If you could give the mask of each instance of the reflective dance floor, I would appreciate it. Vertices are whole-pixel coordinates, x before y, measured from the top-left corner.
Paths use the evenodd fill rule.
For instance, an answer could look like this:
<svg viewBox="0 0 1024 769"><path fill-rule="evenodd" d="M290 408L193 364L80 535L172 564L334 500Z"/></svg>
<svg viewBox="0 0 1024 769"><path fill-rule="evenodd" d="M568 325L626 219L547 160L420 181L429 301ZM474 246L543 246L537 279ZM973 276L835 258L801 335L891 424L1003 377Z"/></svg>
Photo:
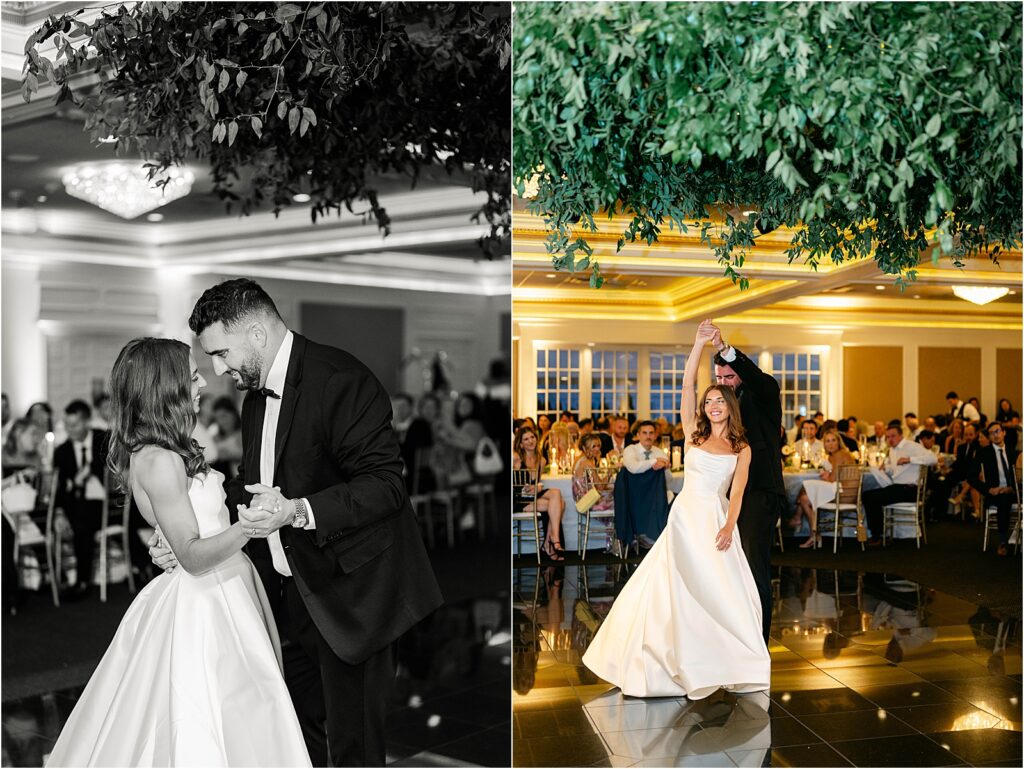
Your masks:
<svg viewBox="0 0 1024 769"><path fill-rule="evenodd" d="M772 687L769 693L739 696L719 692L706 700L629 698L589 672L580 659L636 563L516 569L514 573L513 638L514 766L816 766L1021 766L1021 641L1017 621L897 576L774 566L775 607L771 641Z"/></svg>

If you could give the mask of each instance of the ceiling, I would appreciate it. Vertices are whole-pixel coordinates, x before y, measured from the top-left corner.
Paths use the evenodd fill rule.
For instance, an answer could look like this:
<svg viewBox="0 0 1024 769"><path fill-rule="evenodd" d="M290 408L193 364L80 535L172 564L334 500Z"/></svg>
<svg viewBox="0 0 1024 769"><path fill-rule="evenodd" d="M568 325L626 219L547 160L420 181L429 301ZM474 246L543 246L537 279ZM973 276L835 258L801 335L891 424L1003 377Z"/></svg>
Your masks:
<svg viewBox="0 0 1024 769"><path fill-rule="evenodd" d="M822 264L814 271L800 261L790 263L785 251L794 232L784 227L759 237L740 271L750 280L745 292L726 278L712 251L700 241L698 232L666 231L655 245L627 244L617 251L617 239L628 223L628 217L596 218L598 232L585 234L607 283L599 290L588 288L589 273L578 275L554 271L544 245L545 231L543 220L528 213L518 198L513 213L513 296L516 320L554 318L598 318L677 322L713 317L723 321L806 326L809 320L834 328L897 327L965 328L1021 330L1021 251L1003 251L998 265L986 259L972 259L960 270L944 259L933 265L930 251L923 254L916 281L903 291L869 259L840 265ZM953 285L1006 286L1012 293L981 307L953 296Z"/></svg>
<svg viewBox="0 0 1024 769"><path fill-rule="evenodd" d="M508 294L508 257L488 262L476 242L490 227L470 221L486 197L471 190L463 177L449 177L442 169L421 175L414 190L409 179L393 175L372 180L392 221L391 234L383 238L374 223L357 214L330 215L313 225L308 207L297 202L276 216L269 209L246 217L228 213L223 202L211 193L212 183L205 164L198 160L188 166L197 177L190 195L158 208L162 221L126 220L67 195L60 180L66 169L84 163L118 159L110 145L94 145L83 128L84 118L75 108L53 106L53 88L45 87L26 105L19 91L24 42L46 15L80 7L77 3L0 3L2 18L2 76L0 217L6 261L61 262L68 261L140 267L175 267L196 272L227 272L264 277L374 285L374 276L386 273L391 285L414 289L493 295Z"/></svg>

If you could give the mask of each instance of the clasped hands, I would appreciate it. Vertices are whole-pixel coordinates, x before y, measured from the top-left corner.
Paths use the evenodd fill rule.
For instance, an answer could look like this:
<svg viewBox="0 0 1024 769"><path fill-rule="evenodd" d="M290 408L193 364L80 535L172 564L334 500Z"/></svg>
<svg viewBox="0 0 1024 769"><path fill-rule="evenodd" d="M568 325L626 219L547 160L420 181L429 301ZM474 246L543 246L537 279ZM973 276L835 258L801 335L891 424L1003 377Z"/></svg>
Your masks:
<svg viewBox="0 0 1024 769"><path fill-rule="evenodd" d="M711 319L705 319L698 325L696 339L703 344L711 344L716 350L720 350L725 346L722 340L721 334L721 330L715 325Z"/></svg>
<svg viewBox="0 0 1024 769"><path fill-rule="evenodd" d="M244 534L251 538L265 538L270 534L291 523L295 516L295 502L286 498L281 494L279 487L271 487L261 484L246 485L244 489L254 495L248 506L237 505L239 520Z"/></svg>

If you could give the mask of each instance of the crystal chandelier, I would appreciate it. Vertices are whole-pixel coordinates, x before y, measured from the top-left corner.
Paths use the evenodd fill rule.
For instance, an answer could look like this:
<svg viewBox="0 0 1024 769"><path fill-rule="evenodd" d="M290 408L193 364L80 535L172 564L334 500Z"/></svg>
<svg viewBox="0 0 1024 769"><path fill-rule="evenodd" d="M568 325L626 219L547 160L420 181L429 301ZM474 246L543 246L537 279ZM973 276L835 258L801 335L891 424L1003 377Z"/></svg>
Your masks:
<svg viewBox="0 0 1024 769"><path fill-rule="evenodd" d="M66 172L61 179L68 194L126 219L131 219L187 195L191 190L195 175L186 169L170 168L149 179L149 171L144 166L118 162L79 165ZM157 181L169 180L165 186L156 186Z"/></svg>
<svg viewBox="0 0 1024 769"><path fill-rule="evenodd" d="M973 286L952 286L953 294L960 298L978 305L983 305L1000 298L1004 296L1009 292L1009 288L1001 287Z"/></svg>

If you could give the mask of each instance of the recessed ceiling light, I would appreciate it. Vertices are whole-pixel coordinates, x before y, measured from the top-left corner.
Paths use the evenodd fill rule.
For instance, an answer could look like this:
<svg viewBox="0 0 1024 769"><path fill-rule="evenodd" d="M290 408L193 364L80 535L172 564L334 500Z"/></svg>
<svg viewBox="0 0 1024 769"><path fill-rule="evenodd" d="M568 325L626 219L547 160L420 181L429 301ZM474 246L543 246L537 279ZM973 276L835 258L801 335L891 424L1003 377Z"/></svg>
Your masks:
<svg viewBox="0 0 1024 769"><path fill-rule="evenodd" d="M1010 295L1016 295L1017 292L1015 290L1011 290L1007 293Z"/></svg>
<svg viewBox="0 0 1024 769"><path fill-rule="evenodd" d="M594 347L595 345L595 343L593 342L588 342L587 345L589 347Z"/></svg>
<svg viewBox="0 0 1024 769"><path fill-rule="evenodd" d="M305 203L311 201L311 195L304 193L300 193L293 195L293 201L299 203Z"/></svg>
<svg viewBox="0 0 1024 769"><path fill-rule="evenodd" d="M30 163L37 162L40 158L40 156L36 154L22 153L12 153L6 156L5 155L7 161L15 163Z"/></svg>
<svg viewBox="0 0 1024 769"><path fill-rule="evenodd" d="M918 295L913 295L913 298L916 299L920 299L921 297L921 295L917 294Z"/></svg>
<svg viewBox="0 0 1024 769"><path fill-rule="evenodd" d="M160 213L151 213L146 216L147 221L152 222L159 222L164 219L164 215Z"/></svg>
<svg viewBox="0 0 1024 769"><path fill-rule="evenodd" d="M882 285L876 285L875 288L877 290L884 290L886 286Z"/></svg>
<svg viewBox="0 0 1024 769"><path fill-rule="evenodd" d="M545 277L551 279L556 277L558 276L554 273L549 273L545 275Z"/></svg>

